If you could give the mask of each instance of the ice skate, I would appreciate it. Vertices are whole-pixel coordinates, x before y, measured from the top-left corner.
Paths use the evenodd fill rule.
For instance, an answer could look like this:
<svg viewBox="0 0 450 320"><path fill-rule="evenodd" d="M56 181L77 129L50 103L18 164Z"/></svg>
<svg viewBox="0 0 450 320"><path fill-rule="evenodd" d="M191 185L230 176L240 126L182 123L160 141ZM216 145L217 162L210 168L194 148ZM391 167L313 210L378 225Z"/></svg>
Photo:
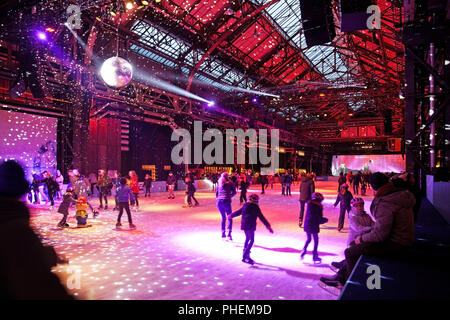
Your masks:
<svg viewBox="0 0 450 320"><path fill-rule="evenodd" d="M254 260L253 260L249 257L245 257L247 258L243 258L242 261L242 262L247 263L253 265L254 265Z"/></svg>
<svg viewBox="0 0 450 320"><path fill-rule="evenodd" d="M117 224L116 222L116 228L118 229L122 227L122 225L119 221Z"/></svg>
<svg viewBox="0 0 450 320"><path fill-rule="evenodd" d="M135 230L136 228L136 226L134 224L130 223L129 226L130 230Z"/></svg>
<svg viewBox="0 0 450 320"><path fill-rule="evenodd" d="M317 256L313 256L313 260L314 264L320 264L322 261L322 259L316 255Z"/></svg>
<svg viewBox="0 0 450 320"><path fill-rule="evenodd" d="M342 266L343 265L339 262L331 262L331 265L329 266L331 270L337 273Z"/></svg>
<svg viewBox="0 0 450 320"><path fill-rule="evenodd" d="M93 211L93 217L96 218L99 214L99 212L97 211Z"/></svg>
<svg viewBox="0 0 450 320"><path fill-rule="evenodd" d="M327 282L319 281L318 284L318 286L322 288L328 292L336 296L338 296L341 294L342 286L338 281L331 282Z"/></svg>

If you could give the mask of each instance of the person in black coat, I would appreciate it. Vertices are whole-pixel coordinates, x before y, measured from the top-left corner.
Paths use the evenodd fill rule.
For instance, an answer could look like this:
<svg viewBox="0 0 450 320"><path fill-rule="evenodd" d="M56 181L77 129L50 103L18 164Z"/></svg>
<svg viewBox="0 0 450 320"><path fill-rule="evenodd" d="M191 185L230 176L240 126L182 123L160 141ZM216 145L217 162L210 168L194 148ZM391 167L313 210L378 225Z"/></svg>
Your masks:
<svg viewBox="0 0 450 320"><path fill-rule="evenodd" d="M186 180L186 184L187 190L186 188L187 200L187 204L183 207L192 207L192 198L195 202L195 206L199 206L199 202L197 200L194 195L196 191L196 189L193 181L192 181L188 179Z"/></svg>
<svg viewBox="0 0 450 320"><path fill-rule="evenodd" d="M262 213L258 205L259 200L259 196L255 194L252 194L247 202L238 210L234 212L230 215L228 215L228 219L230 219L242 215L241 224L241 228L245 233L246 238L244 244L243 257L242 261L250 264L254 264L254 261L250 257L250 252L254 242L254 238L256 227L256 221L258 217L261 220L269 231L270 233L274 233L269 223Z"/></svg>
<svg viewBox="0 0 450 320"><path fill-rule="evenodd" d="M268 180L266 175L262 175L261 174L260 179L262 190L261 194L264 194L265 192L265 188L268 183Z"/></svg>
<svg viewBox="0 0 450 320"><path fill-rule="evenodd" d="M70 300L74 298L69 295L57 276L51 272L51 268L61 261L51 247L43 246L38 237L30 226L30 214L25 204L19 199L28 192L28 183L25 179L23 168L16 162L11 160L0 163L0 300L58 300L65 299Z"/></svg>
<svg viewBox="0 0 450 320"><path fill-rule="evenodd" d="M43 183L46 185L47 191L48 196L51 203L51 206L54 206L54 197L59 189L59 186L53 178L51 174L52 173L47 172L44 179L36 182L39 183Z"/></svg>
<svg viewBox="0 0 450 320"><path fill-rule="evenodd" d="M321 261L318 255L318 246L319 240L318 235L320 231L320 224L326 223L328 220L323 217L323 208L321 203L324 199L323 195L316 192L312 194L312 199L308 203L305 220L304 230L307 234L307 239L304 246L303 250L301 254L301 259L303 259L307 252L307 248L310 243L312 238L314 239L313 260L316 264L316 262L320 263Z"/></svg>
<svg viewBox="0 0 450 320"><path fill-rule="evenodd" d="M351 201L353 198L353 196L350 191L348 191L349 185L345 184L341 186L341 188L340 193L338 193L336 201L334 205L335 208L340 202L340 212L338 226L339 233L342 229L344 225L345 213L347 212L349 213L351 209Z"/></svg>
<svg viewBox="0 0 450 320"><path fill-rule="evenodd" d="M249 187L248 183L246 180L246 176L244 175L242 175L239 180L240 180L240 188L241 192L240 197L240 203L241 205L245 202L247 201L247 195L246 197L248 187Z"/></svg>
<svg viewBox="0 0 450 320"><path fill-rule="evenodd" d="M342 185L346 183L346 178L343 173L342 170L339 175L338 182L338 193L340 192L341 188Z"/></svg>
<svg viewBox="0 0 450 320"><path fill-rule="evenodd" d="M361 182L361 172L359 172L354 176L353 183L353 190L355 195L359 195L359 186Z"/></svg>
<svg viewBox="0 0 450 320"><path fill-rule="evenodd" d="M144 197L151 196L151 191L152 181L153 181L151 176L150 174L146 174L145 176L144 185L145 189L145 193Z"/></svg>
<svg viewBox="0 0 450 320"><path fill-rule="evenodd" d="M71 204L76 204L81 202L76 200L73 197L73 188L69 187L66 189L66 193L63 196L63 200L60 205L58 209L59 213L63 214L63 217L57 226L60 228L66 228L70 226L66 223L69 212L69 208Z"/></svg>

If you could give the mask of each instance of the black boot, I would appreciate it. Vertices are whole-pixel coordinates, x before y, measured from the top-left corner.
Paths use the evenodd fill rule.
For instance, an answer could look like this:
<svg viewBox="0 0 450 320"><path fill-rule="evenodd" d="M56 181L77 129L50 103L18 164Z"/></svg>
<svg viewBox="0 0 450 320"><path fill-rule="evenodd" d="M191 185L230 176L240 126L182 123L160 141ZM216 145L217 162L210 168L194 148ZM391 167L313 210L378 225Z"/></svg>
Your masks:
<svg viewBox="0 0 450 320"><path fill-rule="evenodd" d="M231 231L229 231L228 234L228 238L231 242L232 240Z"/></svg>
<svg viewBox="0 0 450 320"><path fill-rule="evenodd" d="M226 238L226 234L225 231L222 231L222 238Z"/></svg>

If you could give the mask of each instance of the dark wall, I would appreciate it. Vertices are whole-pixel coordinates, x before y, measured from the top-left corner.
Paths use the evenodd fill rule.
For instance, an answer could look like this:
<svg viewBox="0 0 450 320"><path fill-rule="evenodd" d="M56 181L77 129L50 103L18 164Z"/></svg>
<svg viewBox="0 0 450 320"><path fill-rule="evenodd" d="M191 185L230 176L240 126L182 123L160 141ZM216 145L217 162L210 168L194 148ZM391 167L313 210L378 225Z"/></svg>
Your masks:
<svg viewBox="0 0 450 320"><path fill-rule="evenodd" d="M156 180L165 180L169 171L164 171L164 166L170 165L173 173L178 176L177 172L181 170L180 175L184 170L184 166L175 166L171 161L171 151L175 143L170 140L172 132L170 127L139 121L130 121L130 150L122 155L122 174L127 175L130 170L135 170L141 182L148 171L142 169L142 165L155 165L156 169Z"/></svg>

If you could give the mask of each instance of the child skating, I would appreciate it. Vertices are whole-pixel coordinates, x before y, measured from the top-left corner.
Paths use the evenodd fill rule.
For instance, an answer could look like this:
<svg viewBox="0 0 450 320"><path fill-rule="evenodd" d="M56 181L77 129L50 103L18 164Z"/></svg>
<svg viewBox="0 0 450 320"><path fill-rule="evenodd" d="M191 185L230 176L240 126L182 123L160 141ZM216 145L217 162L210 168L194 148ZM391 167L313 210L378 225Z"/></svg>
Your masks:
<svg viewBox="0 0 450 320"><path fill-rule="evenodd" d="M348 191L349 186L347 184L343 184L341 187L340 193L338 193L336 201L334 205L335 208L340 202L340 212L338 226L339 233L342 229L344 225L345 213L347 212L349 213L351 209L351 205L350 203L353 198L353 196L350 191Z"/></svg>
<svg viewBox="0 0 450 320"><path fill-rule="evenodd" d="M241 208L230 215L228 215L228 219L230 219L242 215L241 224L241 228L245 233L246 238L245 240L243 252L243 257L242 261L253 265L254 261L250 257L251 249L254 243L254 238L256 227L256 221L258 217L262 221L269 231L270 233L274 233L269 223L263 215L258 205L259 199L259 195L253 194L249 197L249 201L244 204Z"/></svg>
<svg viewBox="0 0 450 320"><path fill-rule="evenodd" d="M83 228L90 227L93 225L87 224L87 222L88 214L86 210L87 206L88 208L87 198L83 196L79 196L81 197L78 197L78 202L76 205L76 212L77 228Z"/></svg>
<svg viewBox="0 0 450 320"><path fill-rule="evenodd" d="M117 193L116 194L118 202L119 212L116 225L116 229L122 227L121 218L123 214L124 208L128 216L129 228L132 229L136 229L136 226L132 223L132 219L130 209L129 203L135 201L133 193L130 188L127 184L126 178L121 178L120 185L117 189Z"/></svg>
<svg viewBox="0 0 450 320"><path fill-rule="evenodd" d="M66 223L68 215L69 215L69 208L72 203L75 204L81 203L81 201L78 201L73 198L73 190L70 186L63 195L63 200L60 205L57 212L63 214L63 217L57 226L60 228L68 228L69 224Z"/></svg>
<svg viewBox="0 0 450 320"><path fill-rule="evenodd" d="M310 243L312 238L314 239L313 258L314 263L320 263L321 259L318 255L318 247L319 239L318 235L320 231L320 224L326 223L328 220L323 217L323 208L321 203L324 199L323 195L316 192L312 194L311 199L308 203L307 208L304 226L304 230L307 235L307 239L300 257L302 260L307 253L307 249Z"/></svg>

